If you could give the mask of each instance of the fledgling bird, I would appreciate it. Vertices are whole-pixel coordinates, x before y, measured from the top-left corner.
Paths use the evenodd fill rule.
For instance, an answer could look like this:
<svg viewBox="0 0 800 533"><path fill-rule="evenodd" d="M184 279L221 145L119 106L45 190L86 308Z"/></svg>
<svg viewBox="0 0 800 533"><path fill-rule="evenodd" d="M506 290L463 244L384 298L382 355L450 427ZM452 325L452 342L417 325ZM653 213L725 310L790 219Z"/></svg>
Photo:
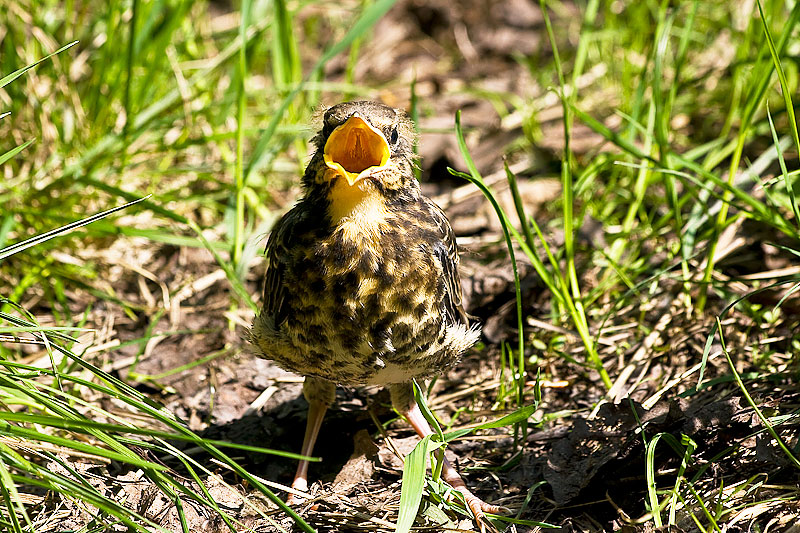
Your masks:
<svg viewBox="0 0 800 533"><path fill-rule="evenodd" d="M479 339L479 327L470 325L462 304L455 236L443 211L423 194L413 173L415 136L413 124L403 111L370 101L341 103L326 110L322 129L312 142L317 146L303 177L303 198L274 226L265 251L268 259L262 311L254 321L249 337L261 355L306 378L302 389L310 407L301 455L311 455L325 412L335 400L335 385L381 385L389 388L394 408L410 422L420 437L433 433L413 398L412 380L435 376L457 364L463 352ZM462 494L483 529L487 524L484 512L497 513L501 508L487 504L470 492L454 467L445 461L442 477ZM306 491L308 461L300 461L292 488Z"/></svg>

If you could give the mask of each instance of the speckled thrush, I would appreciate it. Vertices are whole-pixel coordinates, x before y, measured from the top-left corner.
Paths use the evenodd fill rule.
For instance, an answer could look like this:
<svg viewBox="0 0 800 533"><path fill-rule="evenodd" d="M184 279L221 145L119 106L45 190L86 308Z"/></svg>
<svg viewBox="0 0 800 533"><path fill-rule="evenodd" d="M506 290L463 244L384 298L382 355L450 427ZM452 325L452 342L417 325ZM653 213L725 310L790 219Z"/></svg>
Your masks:
<svg viewBox="0 0 800 533"><path fill-rule="evenodd" d="M266 248L268 262L262 312L255 318L250 339L262 355L288 370L305 376L303 391L309 405L308 423L301 454L310 456L325 413L335 399L335 384L388 386L394 408L406 418L421 437L432 433L413 397L411 380L440 374L459 362L461 354L479 339L479 328L470 325L462 305L455 236L443 211L422 194L413 173L415 135L412 121L400 110L367 100L334 105L324 113L324 126L312 142L317 146L303 177L304 196L274 227ZM442 477L461 493L483 528L486 524L484 513L500 511L472 494L451 463L445 462ZM307 490L307 461L300 462L292 487L302 491Z"/></svg>

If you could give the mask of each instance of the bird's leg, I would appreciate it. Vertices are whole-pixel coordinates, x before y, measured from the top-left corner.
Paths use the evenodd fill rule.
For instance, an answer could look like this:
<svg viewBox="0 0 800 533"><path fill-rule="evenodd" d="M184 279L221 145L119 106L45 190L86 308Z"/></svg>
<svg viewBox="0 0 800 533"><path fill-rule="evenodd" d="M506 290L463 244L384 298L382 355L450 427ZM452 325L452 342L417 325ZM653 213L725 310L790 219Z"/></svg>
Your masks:
<svg viewBox="0 0 800 533"><path fill-rule="evenodd" d="M496 529L487 520L485 513L499 514L503 512L503 507L488 504L473 494L467 487L463 479L455 468L445 456L443 459L442 478L461 494L475 517L481 531ZM389 386L394 408L406 418L421 438L434 433L413 397L413 389L410 383Z"/></svg>
<svg viewBox="0 0 800 533"><path fill-rule="evenodd" d="M303 389L304 395L309 405L305 435L300 455L311 456L323 419L328 407L335 401L335 385L328 381L313 377L305 377ZM309 460L301 460L298 465L294 480L292 484L292 488L306 493L308 486L307 474L308 472ZM295 494L290 494L287 503L291 505L299 503L303 499Z"/></svg>

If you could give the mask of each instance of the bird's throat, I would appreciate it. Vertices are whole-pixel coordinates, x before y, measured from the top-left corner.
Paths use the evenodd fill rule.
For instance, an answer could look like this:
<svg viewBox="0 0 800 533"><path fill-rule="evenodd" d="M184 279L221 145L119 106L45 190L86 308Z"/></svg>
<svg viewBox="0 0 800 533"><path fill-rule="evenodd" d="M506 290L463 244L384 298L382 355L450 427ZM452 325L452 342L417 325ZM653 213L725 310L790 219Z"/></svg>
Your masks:
<svg viewBox="0 0 800 533"><path fill-rule="evenodd" d="M369 180L363 179L358 181L351 186L343 179L336 179L328 194L329 203L328 208L328 214L333 224L342 228L346 237L356 240L360 238L376 239L388 224L391 217L383 196Z"/></svg>

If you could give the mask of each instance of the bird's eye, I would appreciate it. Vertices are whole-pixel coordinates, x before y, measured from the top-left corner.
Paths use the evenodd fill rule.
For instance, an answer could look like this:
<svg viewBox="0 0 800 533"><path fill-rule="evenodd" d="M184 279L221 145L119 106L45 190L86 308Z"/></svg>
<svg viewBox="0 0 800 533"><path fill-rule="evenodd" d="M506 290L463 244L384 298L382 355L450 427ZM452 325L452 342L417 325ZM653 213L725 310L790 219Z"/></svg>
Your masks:
<svg viewBox="0 0 800 533"><path fill-rule="evenodd" d="M390 140L391 144L396 144L399 138L399 134L397 129L398 128L394 127L391 133Z"/></svg>

